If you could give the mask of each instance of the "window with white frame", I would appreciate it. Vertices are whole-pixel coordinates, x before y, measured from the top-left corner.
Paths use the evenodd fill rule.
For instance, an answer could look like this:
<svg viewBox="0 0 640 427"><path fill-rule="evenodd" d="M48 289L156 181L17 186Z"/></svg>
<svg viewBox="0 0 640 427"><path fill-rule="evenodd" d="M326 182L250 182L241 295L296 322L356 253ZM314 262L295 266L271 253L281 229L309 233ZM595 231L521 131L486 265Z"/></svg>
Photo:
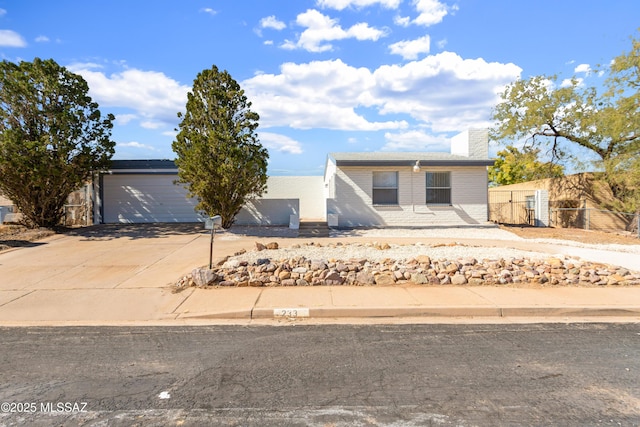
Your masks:
<svg viewBox="0 0 640 427"><path fill-rule="evenodd" d="M451 185L450 172L426 172L426 204L441 205L451 205Z"/></svg>
<svg viewBox="0 0 640 427"><path fill-rule="evenodd" d="M372 201L374 205L398 205L398 172L394 171L385 171L383 172L373 172L373 184Z"/></svg>

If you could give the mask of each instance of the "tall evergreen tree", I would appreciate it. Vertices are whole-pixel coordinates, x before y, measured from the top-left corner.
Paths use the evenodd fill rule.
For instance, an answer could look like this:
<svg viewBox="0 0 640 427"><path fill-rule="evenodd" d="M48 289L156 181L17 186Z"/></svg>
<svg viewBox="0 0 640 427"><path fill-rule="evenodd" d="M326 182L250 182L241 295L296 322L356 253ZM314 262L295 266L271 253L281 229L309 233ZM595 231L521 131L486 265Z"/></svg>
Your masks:
<svg viewBox="0 0 640 427"><path fill-rule="evenodd" d="M110 139L114 116L110 114L103 118L96 104L88 95L88 85L82 77L69 71L51 59L43 60L37 58L32 62L11 63L5 60L0 63L0 191L10 198L24 216L28 225L48 227L59 225L64 214L63 208L69 194L80 187L91 178L94 172L107 168L114 153L115 142Z"/></svg>
<svg viewBox="0 0 640 427"><path fill-rule="evenodd" d="M185 184L191 196L197 198L199 202L196 208L205 211L209 216L218 215L222 216L222 226L227 229L234 223L235 217L245 203L252 198L260 196L266 188L268 152L259 142L256 132L260 115L250 110L251 105L240 86L227 71L220 72L215 65L210 69L201 71L194 81L193 89L188 95L185 115L177 114L181 119L178 136L171 146L177 155L176 163L179 169L179 182Z"/></svg>

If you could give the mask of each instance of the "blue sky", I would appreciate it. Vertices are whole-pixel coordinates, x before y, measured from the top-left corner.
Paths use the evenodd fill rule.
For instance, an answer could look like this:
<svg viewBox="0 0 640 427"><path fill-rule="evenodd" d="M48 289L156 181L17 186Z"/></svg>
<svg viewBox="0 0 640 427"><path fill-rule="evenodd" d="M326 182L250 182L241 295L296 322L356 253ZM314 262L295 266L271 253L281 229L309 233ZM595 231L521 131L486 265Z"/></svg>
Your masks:
<svg viewBox="0 0 640 427"><path fill-rule="evenodd" d="M178 122L177 113L185 109L186 95L198 73L214 65L229 72L238 81L261 118L258 134L270 153L269 171L271 175L321 175L328 151L448 151L449 137L471 127L489 127L491 111L503 87L516 79L543 74L559 74L562 78L579 77L588 85L598 85L602 77L591 71L599 64L604 64L631 47L630 37L638 37L640 2L636 0L459 0L455 1L421 0L111 0L104 2L81 0L0 0L0 55L11 62L50 58L84 77L102 112L117 115L112 137L117 142L115 159L175 158L171 148Z"/></svg>

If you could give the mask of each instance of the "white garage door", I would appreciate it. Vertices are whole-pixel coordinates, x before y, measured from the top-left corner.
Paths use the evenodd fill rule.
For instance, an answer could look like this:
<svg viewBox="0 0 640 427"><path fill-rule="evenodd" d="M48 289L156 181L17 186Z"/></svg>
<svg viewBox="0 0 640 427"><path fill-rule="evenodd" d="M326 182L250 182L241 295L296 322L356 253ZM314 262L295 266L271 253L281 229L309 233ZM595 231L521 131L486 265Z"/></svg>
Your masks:
<svg viewBox="0 0 640 427"><path fill-rule="evenodd" d="M181 185L176 185L172 182L177 179L177 175L139 174L116 174L103 176L103 223L143 223L166 222L195 222L200 219L194 209L196 200L186 198L187 192Z"/></svg>

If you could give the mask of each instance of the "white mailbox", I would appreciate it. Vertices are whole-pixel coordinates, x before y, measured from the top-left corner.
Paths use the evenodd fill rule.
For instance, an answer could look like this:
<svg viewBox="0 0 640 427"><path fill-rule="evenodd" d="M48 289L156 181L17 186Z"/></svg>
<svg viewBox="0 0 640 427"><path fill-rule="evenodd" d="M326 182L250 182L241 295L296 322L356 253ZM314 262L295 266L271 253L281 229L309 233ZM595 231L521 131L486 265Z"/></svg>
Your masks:
<svg viewBox="0 0 640 427"><path fill-rule="evenodd" d="M216 215L214 216L209 218L205 220L205 229L210 230L212 230L216 228L220 228L222 222L221 217L220 215Z"/></svg>

